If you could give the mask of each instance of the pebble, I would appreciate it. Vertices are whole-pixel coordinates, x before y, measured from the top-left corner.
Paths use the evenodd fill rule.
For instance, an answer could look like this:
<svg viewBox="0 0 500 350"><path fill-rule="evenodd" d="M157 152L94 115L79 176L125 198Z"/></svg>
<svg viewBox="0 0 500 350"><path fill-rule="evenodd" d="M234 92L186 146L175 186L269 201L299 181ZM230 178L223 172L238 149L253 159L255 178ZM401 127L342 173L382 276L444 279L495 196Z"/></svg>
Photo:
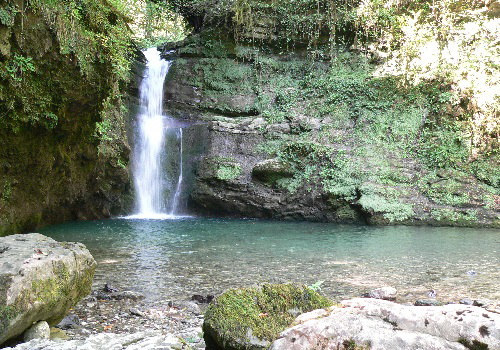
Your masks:
<svg viewBox="0 0 500 350"><path fill-rule="evenodd" d="M440 306L444 304L434 299L419 299L413 304L416 306Z"/></svg>
<svg viewBox="0 0 500 350"><path fill-rule="evenodd" d="M469 305L473 305L473 300L469 298L464 298L459 301L460 304Z"/></svg>

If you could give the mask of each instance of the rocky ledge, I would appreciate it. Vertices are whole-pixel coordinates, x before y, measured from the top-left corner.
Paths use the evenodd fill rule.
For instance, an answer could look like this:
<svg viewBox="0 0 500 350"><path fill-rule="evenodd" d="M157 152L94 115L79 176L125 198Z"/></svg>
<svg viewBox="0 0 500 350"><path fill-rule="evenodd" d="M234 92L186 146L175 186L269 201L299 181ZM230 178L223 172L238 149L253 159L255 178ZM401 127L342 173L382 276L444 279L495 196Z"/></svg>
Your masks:
<svg viewBox="0 0 500 350"><path fill-rule="evenodd" d="M83 244L77 243L57 242L52 239L37 233L9 236L0 239L0 344L18 336L38 321L45 321L51 325L55 325L61 321L71 307L90 292L94 273L96 266L96 262Z"/></svg>
<svg viewBox="0 0 500 350"><path fill-rule="evenodd" d="M437 350L452 349L456 350L475 349L500 349L500 314L476 306L453 304L442 306L407 306L383 300L359 298L345 301L340 305L303 314L296 318L294 326L282 332L277 340L271 345L270 350L343 349L369 349L376 350L403 349L410 350L415 349Z"/></svg>

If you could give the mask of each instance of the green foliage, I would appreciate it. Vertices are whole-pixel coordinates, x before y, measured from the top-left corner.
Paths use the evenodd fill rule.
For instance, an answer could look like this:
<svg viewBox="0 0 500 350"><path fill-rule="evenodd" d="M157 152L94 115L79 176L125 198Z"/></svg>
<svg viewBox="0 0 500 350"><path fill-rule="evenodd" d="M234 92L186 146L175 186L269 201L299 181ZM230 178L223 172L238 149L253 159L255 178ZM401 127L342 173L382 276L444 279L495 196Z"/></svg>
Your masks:
<svg viewBox="0 0 500 350"><path fill-rule="evenodd" d="M295 318L294 312L306 312L321 308L325 308L332 305L330 301L313 290L305 286L298 286L290 284L265 284L259 287L240 289L234 289L227 291L217 298L215 303L210 304L205 314L205 325L210 324L224 339L245 339L247 335L247 330L251 329L253 336L269 341L276 339L280 332L290 325Z"/></svg>
<svg viewBox="0 0 500 350"><path fill-rule="evenodd" d="M216 178L222 181L229 181L233 180L237 178L241 175L241 165L231 158L221 157L217 157L212 159L215 165L215 174Z"/></svg>
<svg viewBox="0 0 500 350"><path fill-rule="evenodd" d="M422 160L431 168L438 168L459 167L468 159L468 150L464 143L460 130L442 126L433 130L427 129L423 132L418 153Z"/></svg>
<svg viewBox="0 0 500 350"><path fill-rule="evenodd" d="M12 195L12 185L11 181L5 181L3 188L1 197L0 198L2 203L4 204L8 203Z"/></svg>
<svg viewBox="0 0 500 350"><path fill-rule="evenodd" d="M433 181L429 181L423 191L428 197L437 203L447 205L458 206L467 204L470 200L469 196L466 189L463 184L453 178L448 179L444 179L434 178ZM459 178L460 178L460 175L455 175Z"/></svg>
<svg viewBox="0 0 500 350"><path fill-rule="evenodd" d="M500 191L500 154L494 154L487 158L479 159L475 160L470 166L471 168L471 172L481 181L493 187L498 191Z"/></svg>
<svg viewBox="0 0 500 350"><path fill-rule="evenodd" d="M383 217L390 222L401 222L412 217L413 213L413 206L404 202L398 197L405 192L403 191L388 187L375 186L371 184L366 184L360 187L361 196L358 202L364 209L376 213L383 213Z"/></svg>
<svg viewBox="0 0 500 350"><path fill-rule="evenodd" d="M313 284L307 287L313 290L314 291L319 292L321 289L321 285L326 281L318 281Z"/></svg>
<svg viewBox="0 0 500 350"><path fill-rule="evenodd" d="M15 55L2 66L4 72L1 72L3 76L7 75L8 78L15 83L22 82L24 75L31 72L35 72L35 68L32 57L25 57L17 54L13 54Z"/></svg>
<svg viewBox="0 0 500 350"><path fill-rule="evenodd" d="M446 208L440 208L432 210L431 215L434 219L445 224L455 223L456 224L467 226L476 222L477 222L477 212L474 210L468 210L464 212L461 212L454 210Z"/></svg>
<svg viewBox="0 0 500 350"><path fill-rule="evenodd" d="M15 4L2 4L2 7L0 7L0 23L3 25L10 27L14 25L14 22L16 14L19 10Z"/></svg>

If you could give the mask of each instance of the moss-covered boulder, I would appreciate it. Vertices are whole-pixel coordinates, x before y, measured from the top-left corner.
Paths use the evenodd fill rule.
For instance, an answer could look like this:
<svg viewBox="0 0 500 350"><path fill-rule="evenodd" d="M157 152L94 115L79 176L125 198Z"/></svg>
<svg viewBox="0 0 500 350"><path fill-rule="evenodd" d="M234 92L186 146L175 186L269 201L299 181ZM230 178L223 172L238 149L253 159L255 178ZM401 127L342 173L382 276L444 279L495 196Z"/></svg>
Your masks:
<svg viewBox="0 0 500 350"><path fill-rule="evenodd" d="M84 245L79 243L61 243L37 233L22 235L16 235L0 238L0 345L6 341L21 334L35 322L46 321L51 325L55 325L60 322L70 308L76 304L79 300L90 292L96 264L94 259Z"/></svg>
<svg viewBox="0 0 500 350"><path fill-rule="evenodd" d="M228 290L217 298L208 308L205 314L205 319L203 327L207 344L214 342L224 349L265 349L276 339L281 331L290 326L298 314L330 306L332 303L327 299L308 287L302 285L286 284L266 284L256 287Z"/></svg>

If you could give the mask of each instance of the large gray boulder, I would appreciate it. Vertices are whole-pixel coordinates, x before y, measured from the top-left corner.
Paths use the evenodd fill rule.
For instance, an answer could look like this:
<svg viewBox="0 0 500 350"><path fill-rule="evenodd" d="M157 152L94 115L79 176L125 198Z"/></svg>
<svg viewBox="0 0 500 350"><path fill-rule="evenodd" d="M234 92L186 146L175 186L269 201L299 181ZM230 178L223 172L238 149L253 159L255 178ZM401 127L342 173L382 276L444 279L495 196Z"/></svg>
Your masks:
<svg viewBox="0 0 500 350"><path fill-rule="evenodd" d="M415 350L419 349L438 350L494 349L500 349L500 314L474 306L454 304L450 305L422 307L402 305L383 300L359 298L342 302L342 307L333 307L328 310L315 311L299 316L296 320L297 325L282 332L279 339L273 342L271 350L343 349L356 346L369 348L373 350L389 350L398 349Z"/></svg>
<svg viewBox="0 0 500 350"><path fill-rule="evenodd" d="M163 335L157 332L136 332L138 333L124 334L102 333L91 335L88 338L80 340L71 340L60 342L39 339L18 345L13 348L7 348L4 350L118 350L151 350L155 349L170 350L178 350L184 348L183 343L180 338L172 334Z"/></svg>
<svg viewBox="0 0 500 350"><path fill-rule="evenodd" d="M60 322L69 309L90 292L94 273L96 266L96 262L83 244L77 243L60 243L50 238L37 233L21 234L0 238L0 344L21 334L35 322L46 321L51 325L55 325Z"/></svg>

